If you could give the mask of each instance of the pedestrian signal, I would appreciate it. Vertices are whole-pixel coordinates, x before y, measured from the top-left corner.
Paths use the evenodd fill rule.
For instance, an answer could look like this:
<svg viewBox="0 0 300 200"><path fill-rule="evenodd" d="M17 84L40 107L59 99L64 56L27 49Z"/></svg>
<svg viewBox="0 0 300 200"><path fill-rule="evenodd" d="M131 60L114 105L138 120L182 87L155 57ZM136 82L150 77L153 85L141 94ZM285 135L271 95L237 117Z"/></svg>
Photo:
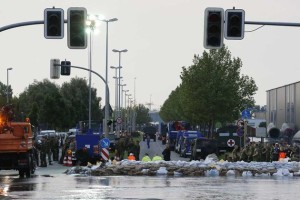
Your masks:
<svg viewBox="0 0 300 200"><path fill-rule="evenodd" d="M244 27L245 15L245 11L241 9L230 9L225 11L225 38L229 40L240 40L244 38Z"/></svg>
<svg viewBox="0 0 300 200"><path fill-rule="evenodd" d="M44 37L47 39L62 39L64 36L64 10L60 8L48 8L44 10Z"/></svg>
<svg viewBox="0 0 300 200"><path fill-rule="evenodd" d="M205 9L204 28L204 47L207 49L218 49L222 47L223 46L223 42L224 16L224 10L221 8L217 8L209 7Z"/></svg>

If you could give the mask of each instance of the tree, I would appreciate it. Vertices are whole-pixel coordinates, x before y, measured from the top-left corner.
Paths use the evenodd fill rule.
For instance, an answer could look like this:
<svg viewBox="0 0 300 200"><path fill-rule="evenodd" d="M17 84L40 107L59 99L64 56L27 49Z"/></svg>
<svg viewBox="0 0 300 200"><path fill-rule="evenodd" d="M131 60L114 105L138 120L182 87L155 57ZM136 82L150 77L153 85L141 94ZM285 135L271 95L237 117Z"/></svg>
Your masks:
<svg viewBox="0 0 300 200"><path fill-rule="evenodd" d="M63 83L60 92L63 98L64 103L65 107L64 112L65 118L68 119L65 123L69 127L75 126L78 122L89 119L88 113L89 107L88 109L89 101L89 88L86 79L76 77L71 79L70 83ZM91 116L92 120L102 121L103 116L102 115L100 103L101 99L100 97L97 97L97 90L92 87L91 94Z"/></svg>
<svg viewBox="0 0 300 200"><path fill-rule="evenodd" d="M231 54L225 45L223 48L216 50L204 51L201 57L197 55L194 56L193 63L191 66L182 68L181 78L182 82L177 92L175 89L177 95L170 95L162 107L162 117L166 117L172 113L172 109L177 110L180 114L179 116L184 117L192 124L202 124L208 126L211 132L216 122L231 122L239 117L239 113L245 108L254 106L254 100L253 96L257 90L257 87L253 79L245 75L240 75L240 70L242 66L242 61L238 58L231 58ZM175 106L174 103L179 105Z"/></svg>
<svg viewBox="0 0 300 200"><path fill-rule="evenodd" d="M6 85L1 82L0 83L0 107L6 104L7 102L7 90L8 88L9 96L10 101L13 98L11 98L13 93L11 92L13 92L10 86L6 87L8 86Z"/></svg>
<svg viewBox="0 0 300 200"><path fill-rule="evenodd" d="M149 109L147 108L142 104L138 104L138 105L134 107L134 109L136 113L136 124L139 125L145 124L150 122L151 120L151 119L149 115Z"/></svg>
<svg viewBox="0 0 300 200"><path fill-rule="evenodd" d="M34 117L31 121L33 125L43 129L54 129L63 127L63 122L64 116L62 110L63 106L64 107L61 95L60 95L58 86L46 79L41 82L36 81L32 84L31 84L20 94L18 104L18 112L23 113L22 115Z"/></svg>
<svg viewBox="0 0 300 200"><path fill-rule="evenodd" d="M173 91L171 93L168 98L164 103L160 110L160 115L164 121L170 121L181 120L185 120L186 118L184 115L183 109L181 101L181 96L180 92L181 88L180 86Z"/></svg>

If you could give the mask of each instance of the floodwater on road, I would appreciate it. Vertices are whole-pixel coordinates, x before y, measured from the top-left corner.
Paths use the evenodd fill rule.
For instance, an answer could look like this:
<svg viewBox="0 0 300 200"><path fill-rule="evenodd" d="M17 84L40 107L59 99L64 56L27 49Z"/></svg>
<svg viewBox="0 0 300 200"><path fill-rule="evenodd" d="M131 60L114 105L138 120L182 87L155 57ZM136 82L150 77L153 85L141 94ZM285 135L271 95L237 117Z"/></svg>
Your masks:
<svg viewBox="0 0 300 200"><path fill-rule="evenodd" d="M121 176L99 177L91 176L69 175L58 173L53 173L50 176L45 173L38 173L31 178L20 179L16 172L13 174L5 175L1 174L0 179L0 199L173 199L230 200L234 199L251 200L276 200L295 199L298 197L300 185L299 177L272 177L268 176L260 177L236 177L232 176L226 177L179 177L157 176Z"/></svg>

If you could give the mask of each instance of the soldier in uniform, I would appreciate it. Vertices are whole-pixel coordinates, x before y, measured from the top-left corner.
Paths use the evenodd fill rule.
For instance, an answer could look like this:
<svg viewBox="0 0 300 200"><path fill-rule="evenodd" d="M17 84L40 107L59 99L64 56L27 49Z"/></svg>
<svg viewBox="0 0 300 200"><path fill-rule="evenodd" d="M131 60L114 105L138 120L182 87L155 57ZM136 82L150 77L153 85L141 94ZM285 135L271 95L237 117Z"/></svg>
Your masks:
<svg viewBox="0 0 300 200"><path fill-rule="evenodd" d="M53 161L58 161L59 155L59 140L58 136L55 136L54 138L53 136L52 143L53 159Z"/></svg>
<svg viewBox="0 0 300 200"><path fill-rule="evenodd" d="M259 162L260 160L260 151L259 153L260 149L259 151L259 145L258 144L254 144L252 157L252 161L254 161Z"/></svg>
<svg viewBox="0 0 300 200"><path fill-rule="evenodd" d="M240 160L247 162L248 160L247 150L247 146L245 146L242 150L240 156Z"/></svg>
<svg viewBox="0 0 300 200"><path fill-rule="evenodd" d="M239 146L237 145L235 145L233 150L232 153L232 158L233 162L235 162L239 160Z"/></svg>
<svg viewBox="0 0 300 200"><path fill-rule="evenodd" d="M42 137L41 149L40 153L41 165L39 166L43 167L47 167L47 163L46 158L48 152L48 148L47 145L48 147L45 135L44 137Z"/></svg>

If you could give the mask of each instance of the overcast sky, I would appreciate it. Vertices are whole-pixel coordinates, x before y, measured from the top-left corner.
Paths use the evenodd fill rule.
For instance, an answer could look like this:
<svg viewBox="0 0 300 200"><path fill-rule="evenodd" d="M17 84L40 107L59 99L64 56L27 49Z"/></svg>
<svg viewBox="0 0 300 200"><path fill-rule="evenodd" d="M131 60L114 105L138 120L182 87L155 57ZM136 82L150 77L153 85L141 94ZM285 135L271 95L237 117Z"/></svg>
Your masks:
<svg viewBox="0 0 300 200"><path fill-rule="evenodd" d="M121 60L123 83L127 85L122 89L128 89L130 94L135 95L137 103L153 103L152 108L159 109L172 91L181 83L180 76L183 66L191 66L194 54L202 54L205 50L203 46L204 20L204 11L206 7L220 7L225 10L234 7L245 10L247 21L286 22L300 22L300 2L295 0L254 0L248 1L210 0L64 0L2 0L0 4L0 26L29 21L43 20L43 9L53 7L65 9L65 20L68 7L85 7L89 14L101 14L108 18L118 18L118 22L109 23L109 66L118 66L118 54L111 51L113 49L128 49L127 53L122 54ZM299 60L300 29L296 27L265 26L253 32L246 32L243 40L237 41L224 41L234 57L240 57L243 63L241 73L253 77L259 89L255 95L256 105L266 105L266 90L271 89L299 81ZM1 54L0 65L0 81L5 84L7 80L6 72L9 67L14 68L9 73L9 82L13 89L14 95L19 95L30 84L37 80L50 79L50 58L67 59L77 66L88 67L88 50L72 50L67 48L67 34L65 30L65 38L60 40L50 40L44 38L43 24L12 29L0 33ZM92 62L92 69L105 77L105 24L100 25L99 34L93 35ZM73 77L80 77L88 79L88 72L73 68L70 76L51 81L58 84L69 81ZM104 105L104 83L96 76L92 76L92 86L96 88L99 96L103 98L102 105ZM113 78L115 71L109 68L109 81L111 105L115 105L115 83ZM260 27L252 25L245 25L246 31L250 31Z"/></svg>

